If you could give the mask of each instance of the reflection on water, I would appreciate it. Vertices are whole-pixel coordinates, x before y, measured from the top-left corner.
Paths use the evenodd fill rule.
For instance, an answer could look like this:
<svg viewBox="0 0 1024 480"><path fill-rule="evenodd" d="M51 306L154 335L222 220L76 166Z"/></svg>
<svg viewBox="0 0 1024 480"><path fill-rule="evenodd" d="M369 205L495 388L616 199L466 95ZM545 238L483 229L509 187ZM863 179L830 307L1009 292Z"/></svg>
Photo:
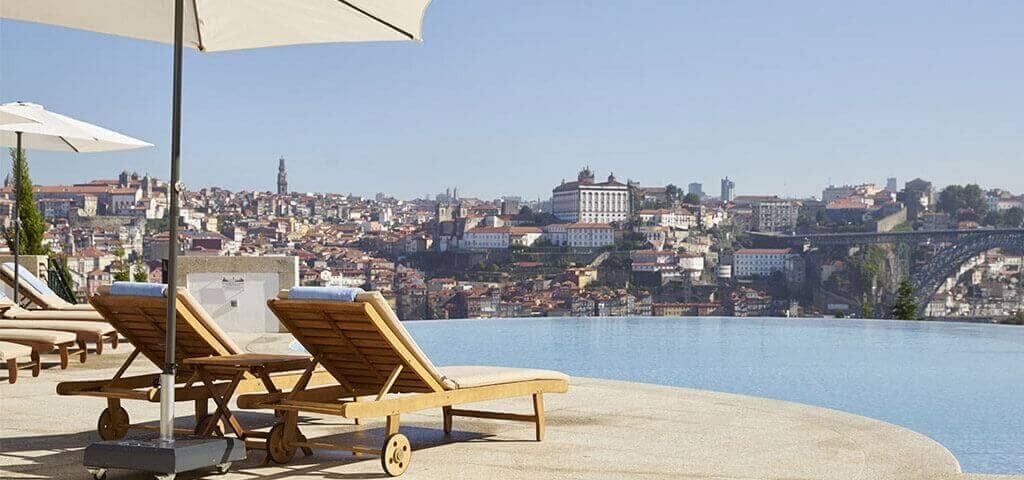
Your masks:
<svg viewBox="0 0 1024 480"><path fill-rule="evenodd" d="M736 318L704 318L666 318L478 320L411 322L405 323L436 364L492 364L557 369L570 374L707 389L782 399L842 410L902 425L939 441L956 455L965 472L1024 473L1024 327L933 322Z"/></svg>

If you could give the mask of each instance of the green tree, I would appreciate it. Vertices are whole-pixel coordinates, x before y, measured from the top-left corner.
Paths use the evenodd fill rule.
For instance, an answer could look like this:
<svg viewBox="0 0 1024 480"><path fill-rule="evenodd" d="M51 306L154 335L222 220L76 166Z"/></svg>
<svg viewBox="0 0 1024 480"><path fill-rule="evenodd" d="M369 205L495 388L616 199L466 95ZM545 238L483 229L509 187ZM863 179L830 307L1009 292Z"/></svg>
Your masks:
<svg viewBox="0 0 1024 480"><path fill-rule="evenodd" d="M668 184L665 188L665 194L666 200L669 205L674 205L680 201L681 201L684 195L682 189L677 186L673 184Z"/></svg>
<svg viewBox="0 0 1024 480"><path fill-rule="evenodd" d="M20 195L17 210L17 215L21 222L18 249L20 254L27 255L49 255L50 251L49 247L43 244L43 240L46 229L45 220L38 210L35 200L26 156L23 151L19 160L16 149L10 149L10 155L12 162L19 171L19 185ZM4 230L6 242L13 249L14 240L13 229Z"/></svg>
<svg viewBox="0 0 1024 480"><path fill-rule="evenodd" d="M162 218L152 219L147 219L145 226L145 232L152 234L161 233L159 232L169 231L169 222L168 218L169 214L165 213L165 214Z"/></svg>
<svg viewBox="0 0 1024 480"><path fill-rule="evenodd" d="M1002 222L1002 217L998 211L993 210L989 210L983 219L982 224L990 226L999 226Z"/></svg>
<svg viewBox="0 0 1024 480"><path fill-rule="evenodd" d="M962 220L980 220L985 218L988 208L984 192L978 185L974 184L963 185L951 185L947 187L940 193L937 205L939 210L957 217Z"/></svg>
<svg viewBox="0 0 1024 480"><path fill-rule="evenodd" d="M1019 207L1014 207L1002 212L1000 224L1003 226L1014 228L1018 228L1024 225L1024 210Z"/></svg>
<svg viewBox="0 0 1024 480"><path fill-rule="evenodd" d="M913 286L909 280L905 279L900 282L894 304L892 308L892 314L893 318L903 320L914 320L919 318L918 306L914 294Z"/></svg>
<svg viewBox="0 0 1024 480"><path fill-rule="evenodd" d="M115 259L111 266L114 281L130 281L131 277L130 266L126 259L126 252L122 244L117 244L114 248L112 252L115 257Z"/></svg>
<svg viewBox="0 0 1024 480"><path fill-rule="evenodd" d="M701 201L700 196L695 193L688 193L683 197L682 202L686 204L693 205L700 205Z"/></svg>
<svg viewBox="0 0 1024 480"><path fill-rule="evenodd" d="M868 297L867 293L863 293L860 303L861 317L866 319L874 317L873 309L871 301Z"/></svg>
<svg viewBox="0 0 1024 480"><path fill-rule="evenodd" d="M132 275L132 279L134 282L147 283L149 280L149 276L147 267L143 261L139 258L135 261Z"/></svg>

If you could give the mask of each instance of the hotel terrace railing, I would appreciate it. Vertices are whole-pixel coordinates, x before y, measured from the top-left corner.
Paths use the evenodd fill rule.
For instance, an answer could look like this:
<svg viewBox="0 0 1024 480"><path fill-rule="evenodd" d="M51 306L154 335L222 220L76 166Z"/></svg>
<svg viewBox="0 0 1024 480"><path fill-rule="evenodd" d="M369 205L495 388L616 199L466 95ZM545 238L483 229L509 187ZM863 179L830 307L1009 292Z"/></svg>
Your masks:
<svg viewBox="0 0 1024 480"><path fill-rule="evenodd" d="M74 289L65 280L66 266L60 262L60 260L53 257L48 258L47 281L49 288L66 301L73 304L79 303L74 293Z"/></svg>

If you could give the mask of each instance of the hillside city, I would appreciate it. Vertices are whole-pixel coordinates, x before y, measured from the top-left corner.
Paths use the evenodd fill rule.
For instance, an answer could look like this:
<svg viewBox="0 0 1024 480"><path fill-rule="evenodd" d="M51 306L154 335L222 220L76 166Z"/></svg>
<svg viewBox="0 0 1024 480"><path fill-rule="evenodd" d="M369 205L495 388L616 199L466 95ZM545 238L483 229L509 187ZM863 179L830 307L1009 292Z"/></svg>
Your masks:
<svg viewBox="0 0 1024 480"><path fill-rule="evenodd" d="M551 198L530 201L519 197L471 198L450 187L430 198L399 199L382 192L371 198L339 193L305 193L289 190L285 158L277 161L277 192L233 191L215 187L185 192L180 218L182 254L193 256L297 256L302 285L361 287L381 291L404 320L549 316L809 316L890 317L901 284L945 247L942 241L895 244L777 246L772 236L896 232L940 232L1022 227L1024 195L972 185L939 187L924 179L824 186L819 198L785 198L766 192L746 192L727 176L712 193L702 183L650 185L584 167L572 179L551 179ZM45 222L44 244L66 258L70 290L81 300L118 277L162 281L162 260L167 256L167 184L159 178L126 171L111 179L96 179L71 185L33 185L34 201ZM935 318L975 318L1004 321L1018 315L1024 303L1021 288L1021 251L991 249L970 257L929 296L918 315ZM0 202L3 226L11 226L13 186L8 176Z"/></svg>

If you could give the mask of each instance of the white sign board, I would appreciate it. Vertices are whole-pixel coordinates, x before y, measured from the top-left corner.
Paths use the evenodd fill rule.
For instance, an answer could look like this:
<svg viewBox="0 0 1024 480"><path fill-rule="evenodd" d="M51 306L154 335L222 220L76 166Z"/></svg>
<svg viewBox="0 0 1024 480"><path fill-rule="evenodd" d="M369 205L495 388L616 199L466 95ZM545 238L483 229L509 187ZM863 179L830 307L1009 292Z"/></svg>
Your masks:
<svg viewBox="0 0 1024 480"><path fill-rule="evenodd" d="M266 305L267 300L276 296L280 288L278 274L274 272L261 272L259 273L189 273L187 277L187 288L223 330L230 332L252 333L277 332L279 322Z"/></svg>

